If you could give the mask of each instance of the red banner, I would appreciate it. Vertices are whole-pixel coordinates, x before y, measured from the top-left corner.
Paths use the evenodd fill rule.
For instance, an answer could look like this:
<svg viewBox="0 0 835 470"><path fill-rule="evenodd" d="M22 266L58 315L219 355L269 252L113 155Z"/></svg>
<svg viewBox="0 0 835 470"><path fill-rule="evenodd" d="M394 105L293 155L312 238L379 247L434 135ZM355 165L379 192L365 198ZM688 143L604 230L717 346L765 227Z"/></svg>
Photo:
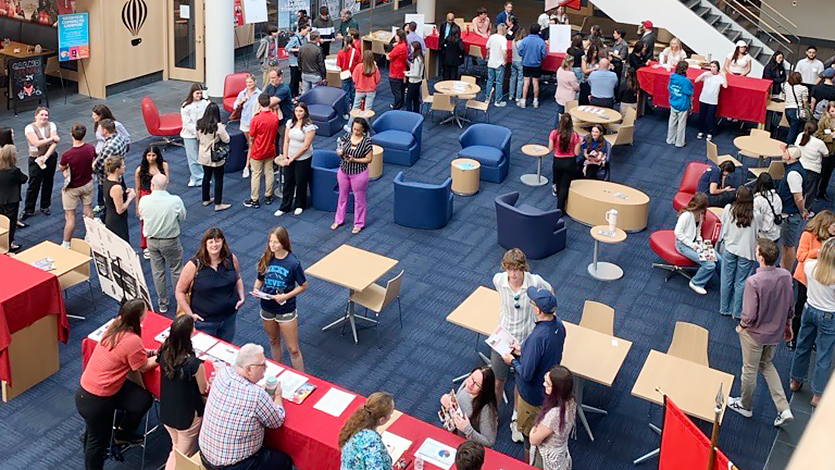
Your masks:
<svg viewBox="0 0 835 470"><path fill-rule="evenodd" d="M244 18L243 13L242 0L234 0L234 24L237 26L244 26Z"/></svg>
<svg viewBox="0 0 835 470"><path fill-rule="evenodd" d="M564 0L560 2L560 6L564 6L569 7L576 10L580 10L581 6L581 0Z"/></svg>
<svg viewBox="0 0 835 470"><path fill-rule="evenodd" d="M710 450L710 438L703 433L669 398L665 396L665 415L660 450L658 470L707 470ZM714 470L730 470L736 468L722 452L717 449L715 455L715 461Z"/></svg>

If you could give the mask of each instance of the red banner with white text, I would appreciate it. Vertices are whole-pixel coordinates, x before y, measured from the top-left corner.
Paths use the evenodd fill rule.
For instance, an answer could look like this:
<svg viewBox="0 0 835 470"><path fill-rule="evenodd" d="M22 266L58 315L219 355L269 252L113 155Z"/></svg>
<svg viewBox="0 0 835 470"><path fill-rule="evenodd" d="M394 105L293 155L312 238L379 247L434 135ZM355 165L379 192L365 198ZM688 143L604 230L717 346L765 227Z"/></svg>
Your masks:
<svg viewBox="0 0 835 470"><path fill-rule="evenodd" d="M710 451L710 437L705 435L675 404L669 397L665 397L665 413L660 450L658 470L707 470ZM715 455L714 470L732 470L736 469L724 453L717 449Z"/></svg>

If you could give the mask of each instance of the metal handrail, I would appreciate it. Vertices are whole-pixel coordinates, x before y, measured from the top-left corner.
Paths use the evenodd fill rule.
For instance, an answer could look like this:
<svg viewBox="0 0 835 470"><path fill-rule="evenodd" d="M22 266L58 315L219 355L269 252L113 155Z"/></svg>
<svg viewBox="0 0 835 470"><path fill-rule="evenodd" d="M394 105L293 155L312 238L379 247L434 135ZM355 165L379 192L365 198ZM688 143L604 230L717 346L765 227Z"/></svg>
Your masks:
<svg viewBox="0 0 835 470"><path fill-rule="evenodd" d="M792 25L795 29L796 30L798 26L786 17L781 13L766 2L761 0L761 4L766 6L778 15L787 22ZM760 10L762 10L762 7L760 7Z"/></svg>
<svg viewBox="0 0 835 470"><path fill-rule="evenodd" d="M725 0L725 4L731 7L735 11L744 17L754 25L761 24L771 29L772 31L783 39L786 46L791 45L791 40L787 38L771 25L767 22L763 21L762 18L758 17L746 7L736 0ZM780 42L768 31L763 28L757 28L765 32L770 37ZM734 4L738 4L748 15L739 10Z"/></svg>

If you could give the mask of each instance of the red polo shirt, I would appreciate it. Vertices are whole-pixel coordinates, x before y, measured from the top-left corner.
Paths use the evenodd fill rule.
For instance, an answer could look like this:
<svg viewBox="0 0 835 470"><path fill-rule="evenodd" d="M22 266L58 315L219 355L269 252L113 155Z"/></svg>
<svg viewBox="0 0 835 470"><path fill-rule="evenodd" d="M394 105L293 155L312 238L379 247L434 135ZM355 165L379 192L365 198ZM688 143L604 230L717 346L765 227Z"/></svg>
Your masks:
<svg viewBox="0 0 835 470"><path fill-rule="evenodd" d="M396 44L389 54L390 65L389 74L389 79L405 79L405 72L407 68L407 62L408 52L406 42L402 41Z"/></svg>
<svg viewBox="0 0 835 470"><path fill-rule="evenodd" d="M252 118L250 126L250 136L251 140L250 149L250 158L258 161L274 158L277 154L275 142L279 124L279 120L276 113L268 109L262 109L257 115Z"/></svg>

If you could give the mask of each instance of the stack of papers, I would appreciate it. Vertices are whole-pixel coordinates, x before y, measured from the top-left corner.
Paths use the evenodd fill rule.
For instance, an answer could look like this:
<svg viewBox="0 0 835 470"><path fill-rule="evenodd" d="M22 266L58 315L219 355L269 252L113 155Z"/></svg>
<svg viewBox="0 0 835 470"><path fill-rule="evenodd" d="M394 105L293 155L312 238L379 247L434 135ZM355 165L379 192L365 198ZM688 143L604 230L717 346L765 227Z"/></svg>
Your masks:
<svg viewBox="0 0 835 470"><path fill-rule="evenodd" d="M227 343L218 342L202 355L201 359L208 360L215 362L221 362L232 365L238 352L238 348L234 346L226 344Z"/></svg>
<svg viewBox="0 0 835 470"><path fill-rule="evenodd" d="M35 267L45 271L52 271L56 269L54 259L48 257L35 261L31 264Z"/></svg>
<svg viewBox="0 0 835 470"><path fill-rule="evenodd" d="M339 417L356 397L357 396L334 388L331 388L314 406L315 409L322 411L335 417Z"/></svg>
<svg viewBox="0 0 835 470"><path fill-rule="evenodd" d="M191 339L192 345L194 349L196 356L200 356L220 341L218 339L201 332L197 332Z"/></svg>
<svg viewBox="0 0 835 470"><path fill-rule="evenodd" d="M412 445L412 441L406 439L387 431L382 433L382 439L393 462L397 462L403 454Z"/></svg>
<svg viewBox="0 0 835 470"><path fill-rule="evenodd" d="M429 463L445 470L449 470L454 463L456 453L455 449L428 437L416 452L414 456L419 456Z"/></svg>
<svg viewBox="0 0 835 470"><path fill-rule="evenodd" d="M278 382L280 383L282 391L282 398L287 399L291 399L294 394L300 386L307 382L307 378L290 370L284 370L278 377Z"/></svg>
<svg viewBox="0 0 835 470"><path fill-rule="evenodd" d="M113 318L88 335L88 338L97 342L101 341L101 340L104 335L106 331L115 320L115 318Z"/></svg>
<svg viewBox="0 0 835 470"><path fill-rule="evenodd" d="M163 343L167 339L170 334L170 326L164 330L157 335L154 339L159 343Z"/></svg>
<svg viewBox="0 0 835 470"><path fill-rule="evenodd" d="M453 91L460 92L464 92L467 90L468 86L467 87L468 84L462 81L455 81L451 88Z"/></svg>

